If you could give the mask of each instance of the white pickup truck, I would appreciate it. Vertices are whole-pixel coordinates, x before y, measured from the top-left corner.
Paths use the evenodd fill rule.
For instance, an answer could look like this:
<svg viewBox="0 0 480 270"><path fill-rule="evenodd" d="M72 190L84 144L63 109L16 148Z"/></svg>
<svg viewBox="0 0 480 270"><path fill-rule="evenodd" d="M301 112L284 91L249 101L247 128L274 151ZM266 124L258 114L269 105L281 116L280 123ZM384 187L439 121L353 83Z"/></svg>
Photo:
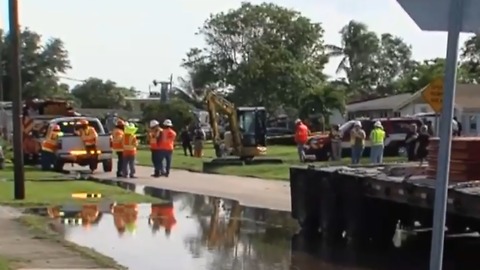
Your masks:
<svg viewBox="0 0 480 270"><path fill-rule="evenodd" d="M110 134L106 133L101 123L97 118L89 117L63 117L61 118L55 118L48 123L52 125L56 124L60 126L63 136L59 139L59 143L56 154L57 158L55 166L55 170L62 171L65 163L77 164L81 166L89 166L89 170L93 171L97 169L98 163L102 163L104 172L112 172L112 154ZM92 158L96 156L86 152L82 141L79 136L75 135L75 127L77 122L82 119L87 120L92 127L98 132L97 151L97 162L92 162Z"/></svg>

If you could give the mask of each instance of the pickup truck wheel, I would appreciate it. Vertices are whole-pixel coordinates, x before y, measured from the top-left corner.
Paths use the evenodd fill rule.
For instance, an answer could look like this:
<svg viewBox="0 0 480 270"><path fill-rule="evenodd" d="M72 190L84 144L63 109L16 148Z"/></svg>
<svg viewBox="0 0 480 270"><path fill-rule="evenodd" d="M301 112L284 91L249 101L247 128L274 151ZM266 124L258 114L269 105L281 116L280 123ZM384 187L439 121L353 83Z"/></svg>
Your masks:
<svg viewBox="0 0 480 270"><path fill-rule="evenodd" d="M103 169L104 172L111 172L113 169L113 162L110 158L109 160L106 160L102 161Z"/></svg>

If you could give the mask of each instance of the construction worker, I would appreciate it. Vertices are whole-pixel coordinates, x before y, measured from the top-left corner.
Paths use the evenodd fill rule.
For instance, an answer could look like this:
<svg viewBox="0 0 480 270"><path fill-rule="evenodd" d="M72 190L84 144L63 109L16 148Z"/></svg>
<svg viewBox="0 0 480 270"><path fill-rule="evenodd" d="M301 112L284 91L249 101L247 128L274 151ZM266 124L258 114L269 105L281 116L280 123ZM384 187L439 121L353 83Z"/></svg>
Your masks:
<svg viewBox="0 0 480 270"><path fill-rule="evenodd" d="M351 153L351 160L352 164L359 164L360 162L361 157L362 157L365 144L365 140L366 136L365 132L362 128L362 125L360 121L354 121L354 126L350 133Z"/></svg>
<svg viewBox="0 0 480 270"><path fill-rule="evenodd" d="M370 159L373 164L379 164L383 163L384 143L386 134L380 121L376 121L374 124L374 127L371 132L370 135L371 146L370 151Z"/></svg>
<svg viewBox="0 0 480 270"><path fill-rule="evenodd" d="M56 152L58 144L58 140L63 134L59 125L52 125L48 130L45 139L41 145L41 164L42 170L51 170L53 165L55 164L56 156Z"/></svg>
<svg viewBox="0 0 480 270"><path fill-rule="evenodd" d="M149 133L148 134L148 139L151 152L151 158L154 169L153 177L160 177L161 171L161 165L160 150L159 146L162 134L162 130L159 125L159 122L156 120L151 120L149 125L150 129Z"/></svg>
<svg viewBox="0 0 480 270"><path fill-rule="evenodd" d="M167 177L169 176L172 159L173 149L174 151L174 145L176 137L176 133L173 129L173 125L171 119L166 119L163 123L162 137L159 144L160 156L160 169L161 175ZM163 160L165 160L165 167L163 167Z"/></svg>
<svg viewBox="0 0 480 270"><path fill-rule="evenodd" d="M74 133L80 137L84 144L85 150L90 157L90 168L96 168L98 161L97 145L98 135L94 127L89 126L89 122L84 119L77 122L77 128Z"/></svg>
<svg viewBox="0 0 480 270"><path fill-rule="evenodd" d="M123 161L123 148L122 144L124 135L125 122L123 120L119 119L116 123L115 127L112 132L112 149L115 153L116 151L117 159L117 169L116 176L118 177L122 177Z"/></svg>
<svg viewBox="0 0 480 270"><path fill-rule="evenodd" d="M122 176L125 177L135 178L135 159L137 150L138 142L136 135L138 129L133 123L125 126L124 131L124 136L122 140L123 154L123 161Z"/></svg>
<svg viewBox="0 0 480 270"><path fill-rule="evenodd" d="M308 140L308 137L310 132L307 126L299 119L298 118L295 122L296 127L295 130L295 141L297 145L297 149L300 162L305 162L305 149L304 147Z"/></svg>

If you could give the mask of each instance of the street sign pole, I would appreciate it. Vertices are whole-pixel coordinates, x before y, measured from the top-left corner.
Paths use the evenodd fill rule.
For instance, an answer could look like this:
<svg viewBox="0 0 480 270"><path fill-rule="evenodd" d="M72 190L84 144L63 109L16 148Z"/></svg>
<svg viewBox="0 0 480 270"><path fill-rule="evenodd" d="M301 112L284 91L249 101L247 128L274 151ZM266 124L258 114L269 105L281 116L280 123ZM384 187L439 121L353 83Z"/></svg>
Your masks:
<svg viewBox="0 0 480 270"><path fill-rule="evenodd" d="M437 172L435 184L435 196L433 222L433 230L431 247L430 266L430 270L442 270L443 262L444 239L449 176L450 166L450 156L452 133L452 123L454 108L454 99L456 87L456 79L459 37L463 25L464 5L464 0L450 0L447 47L446 64L444 82L444 92L439 134L441 143L439 147L438 157Z"/></svg>

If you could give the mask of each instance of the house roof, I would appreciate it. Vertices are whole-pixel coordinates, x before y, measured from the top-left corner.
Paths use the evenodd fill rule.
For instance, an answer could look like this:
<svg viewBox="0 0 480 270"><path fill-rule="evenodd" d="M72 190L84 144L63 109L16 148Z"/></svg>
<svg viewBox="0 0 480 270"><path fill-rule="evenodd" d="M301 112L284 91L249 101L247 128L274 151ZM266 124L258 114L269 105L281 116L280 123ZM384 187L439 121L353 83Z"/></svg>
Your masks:
<svg viewBox="0 0 480 270"><path fill-rule="evenodd" d="M346 110L349 112L365 111L374 110L390 110L404 103L405 101L410 99L413 94L409 93L403 93L405 94L400 94L387 97L384 97L366 101L346 105Z"/></svg>
<svg viewBox="0 0 480 270"><path fill-rule="evenodd" d="M455 96L455 106L459 106L465 109L471 109L480 108L480 85L474 84L457 84ZM426 86L415 93L409 98L400 103L396 106L394 110L399 110L410 104L414 102L423 101L421 96L423 91L427 86Z"/></svg>

